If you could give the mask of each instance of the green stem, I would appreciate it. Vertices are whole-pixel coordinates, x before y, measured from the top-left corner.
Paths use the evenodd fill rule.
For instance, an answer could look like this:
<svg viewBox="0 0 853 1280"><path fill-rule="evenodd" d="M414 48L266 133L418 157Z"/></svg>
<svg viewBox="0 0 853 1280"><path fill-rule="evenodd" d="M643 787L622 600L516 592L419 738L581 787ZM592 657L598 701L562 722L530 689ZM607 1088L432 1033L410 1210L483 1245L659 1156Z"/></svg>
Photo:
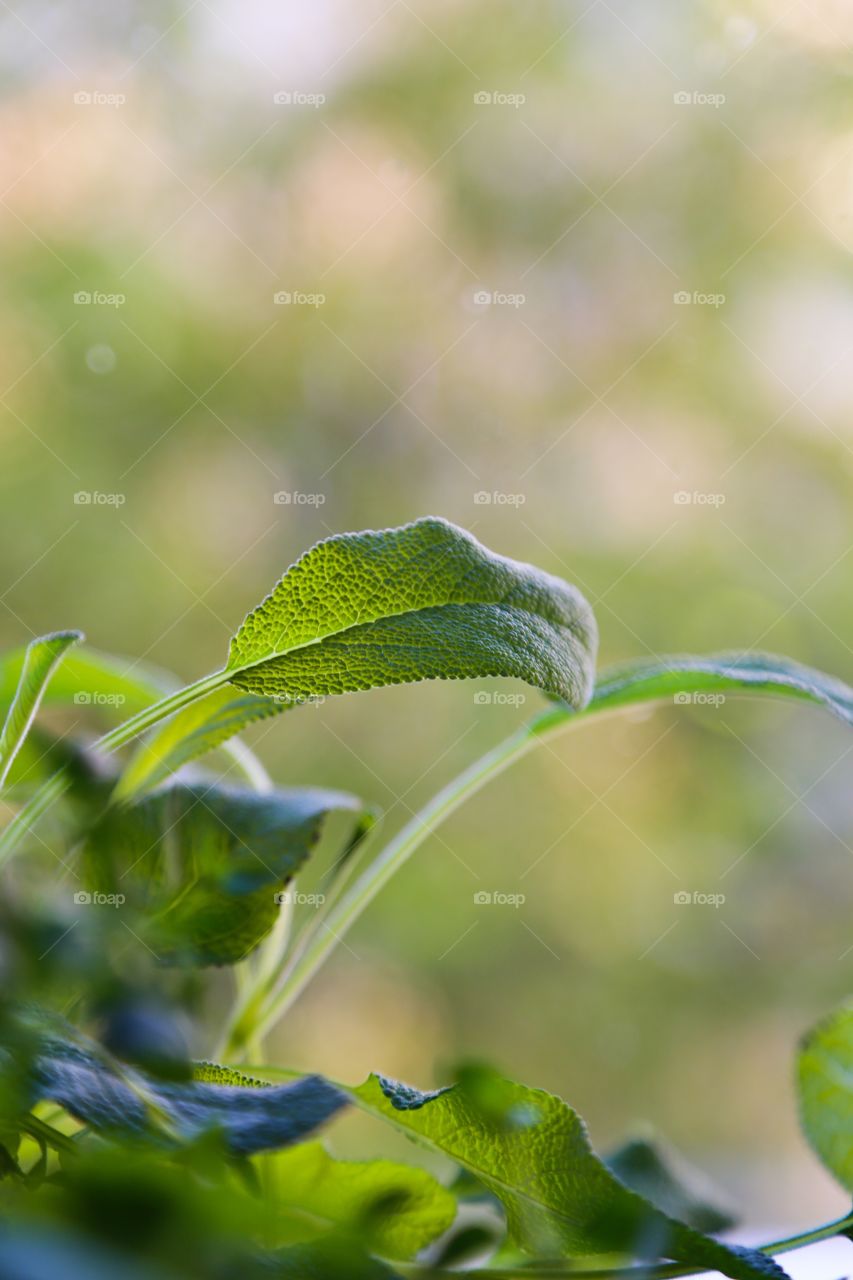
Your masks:
<svg viewBox="0 0 853 1280"><path fill-rule="evenodd" d="M77 1149L73 1140L65 1134L56 1129L33 1114L28 1114L20 1122L21 1129L35 1139L58 1151L66 1153L76 1153Z"/></svg>
<svg viewBox="0 0 853 1280"><path fill-rule="evenodd" d="M353 883L349 890L329 912L323 922L323 929L314 936L304 950L297 951L270 994L255 1030L264 1035L293 1002L320 967L338 942L391 878L433 831L470 797L543 740L578 722L584 716L560 705L549 709L514 733L471 765L432 798L396 835Z"/></svg>
<svg viewBox="0 0 853 1280"><path fill-rule="evenodd" d="M636 1264L628 1267L612 1268L537 1267L533 1264L516 1267L479 1268L469 1273L473 1280L569 1280L638 1280L673 1280L698 1273L695 1267L672 1264L649 1266ZM787 1252L846 1233L853 1228L853 1212L842 1218L804 1232L756 1247L756 1251L770 1256ZM412 1280L429 1280L454 1274L443 1271L412 1267L397 1268Z"/></svg>
<svg viewBox="0 0 853 1280"><path fill-rule="evenodd" d="M146 708L96 741L95 748L105 754L114 752L140 734L228 681L228 673L223 670L203 678ZM69 787L70 779L68 770L61 770L43 784L0 833L0 866L9 858L22 837L29 832L38 820Z"/></svg>

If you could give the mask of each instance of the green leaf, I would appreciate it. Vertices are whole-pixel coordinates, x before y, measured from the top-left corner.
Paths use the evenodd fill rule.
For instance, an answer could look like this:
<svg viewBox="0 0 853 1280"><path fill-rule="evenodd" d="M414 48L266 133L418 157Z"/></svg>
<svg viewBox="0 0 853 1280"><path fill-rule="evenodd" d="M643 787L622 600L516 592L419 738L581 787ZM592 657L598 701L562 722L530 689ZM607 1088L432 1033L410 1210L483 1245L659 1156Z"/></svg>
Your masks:
<svg viewBox="0 0 853 1280"><path fill-rule="evenodd" d="M847 1191L853 1191L853 1002L844 1005L818 1024L802 1041L797 1062L797 1084L801 1123L807 1139L825 1166Z"/></svg>
<svg viewBox="0 0 853 1280"><path fill-rule="evenodd" d="M706 1198L709 1194L700 1184L700 1176L691 1169L685 1169L681 1161L657 1141L641 1138L632 1138L604 1158L604 1163L626 1186L642 1195L661 1211L702 1232L714 1233L730 1229L736 1221L730 1214L718 1208Z"/></svg>
<svg viewBox="0 0 853 1280"><path fill-rule="evenodd" d="M4 784L15 756L25 738L36 715L44 693L53 672L68 648L83 638L80 631L63 631L36 638L27 646L16 688L0 736L0 787Z"/></svg>
<svg viewBox="0 0 853 1280"><path fill-rule="evenodd" d="M841 681L789 659L775 655L731 652L699 657L675 655L651 661L641 660L606 668L600 675L588 709L589 713L616 708L638 702L668 699L678 702L691 700L691 695L731 692L797 698L822 705L846 723L853 724L853 689Z"/></svg>
<svg viewBox="0 0 853 1280"><path fill-rule="evenodd" d="M334 536L316 545L291 566L271 593L245 620L232 641L226 670L233 684L250 692L291 701L425 679L513 675L578 708L587 702L592 686L597 633L591 609L576 588L533 567L491 553L466 531L432 516L396 529Z"/></svg>
<svg viewBox="0 0 853 1280"><path fill-rule="evenodd" d="M45 694L44 705L64 705L91 706L115 718L133 714L144 709L178 686L174 677L129 660L116 658L87 648L68 655L54 676ZM8 705L12 698L24 663L26 650L20 649L0 655L0 705Z"/></svg>
<svg viewBox="0 0 853 1280"><path fill-rule="evenodd" d="M269 698L243 692L227 686L215 690L179 711L142 741L131 759L116 788L115 800L137 797L155 787L183 766L224 743L252 723L283 711L288 705Z"/></svg>
<svg viewBox="0 0 853 1280"><path fill-rule="evenodd" d="M92 1041L68 1028L67 1036L46 1035L32 1065L31 1103L48 1099L61 1105L79 1120L97 1130L115 1136L131 1134L149 1135L173 1142L191 1141L212 1130L218 1131L230 1152L245 1156L299 1142L334 1116L347 1102L342 1092L318 1076L307 1076L288 1084L247 1088L241 1085L221 1085L195 1080L172 1082L156 1079L111 1057Z"/></svg>
<svg viewBox="0 0 853 1280"><path fill-rule="evenodd" d="M83 854L83 868L90 888L107 894L123 893L140 916L137 927L159 959L207 964L234 964L250 952L270 931L280 910L277 896L308 857L320 836L324 820L331 811L361 812L360 802L350 794L310 788L279 789L263 794L236 788L177 784L132 804L111 806L88 835Z"/></svg>
<svg viewBox="0 0 853 1280"><path fill-rule="evenodd" d="M748 1280L785 1275L772 1259L756 1251L727 1246L666 1215L620 1181L592 1151L583 1121L571 1107L555 1096L510 1082L480 1068L467 1071L455 1087L426 1093L374 1074L362 1086L346 1092L361 1106L432 1149L450 1156L475 1176L500 1199L506 1212L510 1236L522 1249L539 1257L621 1253L643 1258L664 1257L699 1269L718 1270L737 1280Z"/></svg>
<svg viewBox="0 0 853 1280"><path fill-rule="evenodd" d="M337 1160L328 1154L321 1143L314 1141L279 1153L270 1167L270 1176L274 1181L273 1202L278 1208L295 1212L297 1230L293 1240L313 1238L318 1229L334 1229L361 1240L371 1251L388 1258L403 1260L411 1258L450 1227L457 1213L455 1197L424 1170L379 1159L361 1162ZM306 1230L306 1222L313 1224L314 1230Z"/></svg>

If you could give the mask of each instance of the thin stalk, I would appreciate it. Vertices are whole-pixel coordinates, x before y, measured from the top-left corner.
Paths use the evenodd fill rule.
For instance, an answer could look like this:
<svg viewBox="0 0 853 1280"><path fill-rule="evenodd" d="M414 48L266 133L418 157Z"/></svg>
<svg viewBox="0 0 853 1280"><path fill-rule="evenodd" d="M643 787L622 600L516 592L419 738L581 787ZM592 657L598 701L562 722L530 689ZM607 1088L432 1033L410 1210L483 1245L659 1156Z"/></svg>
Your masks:
<svg viewBox="0 0 853 1280"><path fill-rule="evenodd" d="M94 747L105 754L111 754L154 725L227 682L228 674L224 670L213 673L144 709L97 740ZM0 866L9 858L20 840L35 824L38 820L69 787L70 779L68 770L61 770L43 784L0 833Z"/></svg>
<svg viewBox="0 0 853 1280"><path fill-rule="evenodd" d="M478 1268L468 1273L477 1280L635 1280L671 1280L699 1273L695 1267L673 1264L650 1266L637 1264L628 1267L616 1268L585 1268L523 1265L516 1267ZM853 1212L844 1217L807 1231L756 1247L756 1251L768 1255L784 1253L844 1234L853 1228ZM401 1274L415 1280L426 1280L458 1274L435 1269L397 1266Z"/></svg>
<svg viewBox="0 0 853 1280"><path fill-rule="evenodd" d="M332 908L323 921L323 929L314 936L304 950L299 950L283 970L279 981L271 993L255 1030L264 1035L293 1002L323 963L335 946L390 879L434 830L474 794L544 739L578 722L583 716L562 706L550 709L514 733L476 761L435 795L395 836L352 884L349 890Z"/></svg>

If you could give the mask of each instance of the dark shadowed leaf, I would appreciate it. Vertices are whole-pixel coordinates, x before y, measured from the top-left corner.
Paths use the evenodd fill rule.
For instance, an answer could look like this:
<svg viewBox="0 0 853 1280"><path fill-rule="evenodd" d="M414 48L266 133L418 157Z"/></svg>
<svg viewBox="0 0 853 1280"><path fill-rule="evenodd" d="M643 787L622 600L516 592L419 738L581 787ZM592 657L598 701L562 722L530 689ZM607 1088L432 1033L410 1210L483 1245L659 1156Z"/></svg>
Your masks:
<svg viewBox="0 0 853 1280"><path fill-rule="evenodd" d="M626 1186L642 1195L663 1212L703 1232L714 1233L726 1230L734 1225L735 1219L728 1213L716 1207L710 1198L712 1194L701 1186L701 1175L690 1169L686 1169L678 1158L659 1143L645 1138L633 1138L603 1158L604 1163Z"/></svg>
<svg viewBox="0 0 853 1280"><path fill-rule="evenodd" d="M361 812L360 802L349 794L309 788L280 789L266 793L197 784L172 786L131 804L111 806L89 834L83 853L83 868L90 888L104 894L124 893L130 909L142 916L136 926L158 958L208 964L235 963L252 950L272 928L281 907L277 897L308 857L320 836L324 820L331 811Z"/></svg>

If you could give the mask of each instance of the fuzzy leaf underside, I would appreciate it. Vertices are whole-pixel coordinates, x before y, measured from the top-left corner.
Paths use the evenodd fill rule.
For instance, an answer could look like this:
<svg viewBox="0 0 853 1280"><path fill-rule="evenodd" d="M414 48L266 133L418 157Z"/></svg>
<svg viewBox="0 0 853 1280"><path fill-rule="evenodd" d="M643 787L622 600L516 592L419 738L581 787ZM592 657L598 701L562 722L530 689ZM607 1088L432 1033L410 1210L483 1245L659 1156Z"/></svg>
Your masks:
<svg viewBox="0 0 853 1280"><path fill-rule="evenodd" d="M176 1083L156 1080L125 1064L118 1064L95 1045L76 1034L73 1039L48 1038L36 1058L32 1070L32 1101L50 1100L61 1105L82 1122L103 1133L157 1136L164 1140L190 1141L213 1129L219 1132L231 1153L245 1155L280 1148L302 1140L333 1117L348 1102L341 1092L319 1076L307 1076L288 1084L253 1089L238 1085L220 1085L194 1080Z"/></svg>
<svg viewBox="0 0 853 1280"><path fill-rule="evenodd" d="M0 786L5 782L15 757L24 740L37 712L44 693L53 672L68 648L82 639L82 633L75 631L63 631L36 638L27 646L15 690L10 703L0 735Z"/></svg>
<svg viewBox="0 0 853 1280"><path fill-rule="evenodd" d="M423 679L517 676L578 708L587 702L592 688L597 632L591 608L574 586L530 566L493 554L468 533L442 519L427 518L396 529L337 535L317 544L289 568L272 592L244 621L232 641L226 670L232 683L249 692L291 701Z"/></svg>
<svg viewBox="0 0 853 1280"><path fill-rule="evenodd" d="M853 1192L853 1003L848 1003L834 1012L816 1026L805 1038L801 1045L797 1063L797 1088L802 1127L810 1144L824 1165L848 1192Z"/></svg>
<svg viewBox="0 0 853 1280"><path fill-rule="evenodd" d="M583 1120L560 1098L494 1077L488 1084L489 1104L461 1085L427 1094L375 1074L363 1085L347 1092L359 1106L386 1120L420 1142L455 1159L499 1198L505 1208L510 1236L524 1250L538 1257L623 1253L642 1258L663 1257L701 1269L718 1270L737 1280L765 1280L786 1275L772 1259L756 1251L727 1246L664 1214L617 1179L591 1149Z"/></svg>

